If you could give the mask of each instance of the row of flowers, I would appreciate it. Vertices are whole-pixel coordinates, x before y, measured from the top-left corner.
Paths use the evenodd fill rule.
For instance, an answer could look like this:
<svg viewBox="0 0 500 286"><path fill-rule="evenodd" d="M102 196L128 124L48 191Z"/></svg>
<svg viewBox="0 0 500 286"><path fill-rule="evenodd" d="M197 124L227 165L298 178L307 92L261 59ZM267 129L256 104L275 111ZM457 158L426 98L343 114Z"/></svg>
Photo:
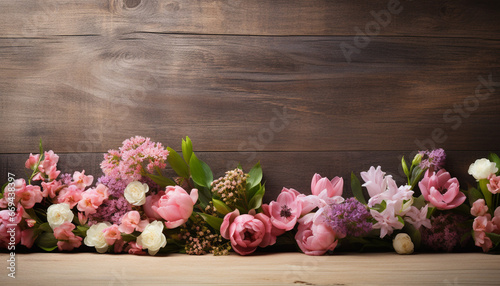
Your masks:
<svg viewBox="0 0 500 286"><path fill-rule="evenodd" d="M310 194L303 194L292 188L283 188L276 199L267 204L262 204L265 188L261 166L258 162L247 174L241 167L227 171L223 177L214 180L210 167L195 155L190 138L182 139L182 153L146 138L138 136L125 140L119 150L109 150L101 164L103 175L96 180L84 171L76 171L72 174L62 174L57 165L60 158L52 151L44 152L40 143L40 153L29 157L24 166L33 172L27 180L10 178L2 188L0 199L0 248L11 249L20 244L28 248L37 247L47 251L70 251L82 247L95 247L97 252L148 254L176 252L191 254L226 254L233 250L242 255L248 255L260 248L288 245L295 246L308 255L322 255L337 248L360 251L394 249L399 254L409 254L415 250L462 251L475 244L485 252L495 252L500 242L500 159L495 153L470 164L469 172L477 181L477 187L461 188L458 180L443 168L445 163L445 152L441 149L419 152L409 163L403 158L401 162L407 181L400 185L379 166L360 173L363 184L355 174L351 174L350 185L354 197L345 199L343 195L344 179L339 177L330 179L317 174L312 177Z"/></svg>

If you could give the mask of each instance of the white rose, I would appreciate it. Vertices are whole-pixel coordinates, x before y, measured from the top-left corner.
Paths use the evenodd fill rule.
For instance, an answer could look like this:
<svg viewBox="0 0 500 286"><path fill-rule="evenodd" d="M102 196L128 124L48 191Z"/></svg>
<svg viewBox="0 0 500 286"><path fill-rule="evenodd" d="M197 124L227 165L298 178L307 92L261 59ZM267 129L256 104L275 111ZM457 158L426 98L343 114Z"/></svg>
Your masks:
<svg viewBox="0 0 500 286"><path fill-rule="evenodd" d="M147 184L143 184L138 181L135 181L128 184L124 191L124 196L127 201L131 204L135 206L140 206L144 204L146 200L146 194L149 190L149 188Z"/></svg>
<svg viewBox="0 0 500 286"><path fill-rule="evenodd" d="M72 211L71 210L69 205L65 203L61 203L59 204L54 204L48 207L47 212L47 220L51 228L53 229L60 226L66 222L72 222L74 215Z"/></svg>
<svg viewBox="0 0 500 286"><path fill-rule="evenodd" d="M107 250L109 245L106 242L106 241L103 230L111 226L112 225L108 222L103 222L105 223L99 223L91 226L87 231L86 236L84 240L85 245L89 246L90 247L95 247L98 253L105 253Z"/></svg>
<svg viewBox="0 0 500 286"><path fill-rule="evenodd" d="M414 245L409 235L405 233L400 233L398 234L397 234L393 241L393 247L398 254L409 254L413 253L414 249Z"/></svg>
<svg viewBox="0 0 500 286"><path fill-rule="evenodd" d="M155 255L158 252L160 248L165 247L167 243L165 235L163 233L163 229L164 227L162 222L158 221L154 221L147 225L141 235L137 239L137 244L141 245L143 249L148 249L148 253L151 255Z"/></svg>
<svg viewBox="0 0 500 286"><path fill-rule="evenodd" d="M483 159L477 159L474 163L469 166L468 173L471 175L478 181L481 179L487 179L490 175L495 173L498 172L498 168L497 168L495 163L492 162L485 158L481 158Z"/></svg>

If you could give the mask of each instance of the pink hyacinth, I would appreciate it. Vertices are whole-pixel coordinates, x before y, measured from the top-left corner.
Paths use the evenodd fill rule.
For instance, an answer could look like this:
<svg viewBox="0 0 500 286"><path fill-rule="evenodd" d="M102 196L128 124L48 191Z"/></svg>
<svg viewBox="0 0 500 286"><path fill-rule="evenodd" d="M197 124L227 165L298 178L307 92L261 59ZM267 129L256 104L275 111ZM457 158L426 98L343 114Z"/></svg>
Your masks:
<svg viewBox="0 0 500 286"><path fill-rule="evenodd" d="M234 250L241 255L247 255L252 253L259 247L265 247L273 244L276 242L276 238L271 235L272 225L269 217L261 213L255 215L251 214L246 214L240 215L239 211L237 208L236 210L226 215L221 226L221 236L231 241L231 245Z"/></svg>
<svg viewBox="0 0 500 286"><path fill-rule="evenodd" d="M437 173L433 172L431 173L427 169L425 176L419 183L419 187L426 201L428 201L439 210L446 210L455 208L462 204L465 201L466 197L459 189L459 181L455 178L451 178L450 174L443 169L440 169Z"/></svg>
<svg viewBox="0 0 500 286"><path fill-rule="evenodd" d="M311 190L312 194L318 197L324 201L328 204L330 198L336 197L338 196L342 196L344 182L342 177L335 177L331 180L325 177L321 177L317 172L313 177L311 183Z"/></svg>
<svg viewBox="0 0 500 286"><path fill-rule="evenodd" d="M52 150L49 151L44 153L44 160L40 163L39 168L38 166L40 172L46 175L49 180L53 180L57 178L57 177L60 173L61 172L57 170L57 165L59 158L59 156L55 154ZM38 176L33 180L39 179L44 180L42 176Z"/></svg>
<svg viewBox="0 0 500 286"><path fill-rule="evenodd" d="M388 203L385 209L381 212L371 209L370 212L372 216L377 222L377 223L373 225L373 229L380 229L380 237L382 238L388 235L392 234L394 229L402 229L404 225L398 218L395 213L395 207L393 203Z"/></svg>
<svg viewBox="0 0 500 286"><path fill-rule="evenodd" d="M16 179L15 182L15 188L16 200L20 201L23 206L27 209L33 208L34 204L42 202L43 196L39 186L27 185L23 179Z"/></svg>
<svg viewBox="0 0 500 286"><path fill-rule="evenodd" d="M470 211L473 216L483 216L488 212L488 208L485 203L485 200L483 199L479 199L474 202L472 207Z"/></svg>
<svg viewBox="0 0 500 286"><path fill-rule="evenodd" d="M130 211L124 215L121 220L121 225L120 223L119 230L124 233L129 234L130 234L137 230L137 231L142 232L149 222L148 220L141 220L141 217L138 211Z"/></svg>
<svg viewBox="0 0 500 286"><path fill-rule="evenodd" d="M152 205L152 209L159 214L162 218L166 220L165 224L166 228L171 229L175 228L187 222L193 211L193 207L196 203L198 199L198 189L192 189L190 195L183 189L179 186L168 186L166 189L165 194L159 199L158 203L158 207Z"/></svg>
<svg viewBox="0 0 500 286"><path fill-rule="evenodd" d="M299 220L298 230L295 236L295 239L298 245L303 252L308 255L323 255L327 251L331 251L336 247L338 242L337 240L335 231L328 226L324 221L322 216L317 216L313 213L309 213Z"/></svg>
<svg viewBox="0 0 500 286"><path fill-rule="evenodd" d="M43 197L47 197L54 198L58 195L59 191L61 190L63 186L62 183L58 180L52 180L54 181L47 182L43 182L41 183L43 191L42 194Z"/></svg>
<svg viewBox="0 0 500 286"><path fill-rule="evenodd" d="M369 170L365 172L361 172L360 174L362 178L365 182L363 185L367 190L370 197L372 197L385 191L387 188L386 176L385 175L386 173L382 171L380 165L375 169L372 165Z"/></svg>
<svg viewBox="0 0 500 286"><path fill-rule="evenodd" d="M417 208L413 206L410 209L405 215L405 216L404 220L408 222L414 226L417 230L422 226L423 226L430 229L432 227L430 219L427 218L428 210L428 205L423 206L420 210Z"/></svg>
<svg viewBox="0 0 500 286"><path fill-rule="evenodd" d="M486 233L491 233L497 231L497 226L492 223L490 214L487 214L483 216L479 216L474 219L473 225L475 245L481 247L485 253L491 249L493 245L491 240Z"/></svg>
<svg viewBox="0 0 500 286"><path fill-rule="evenodd" d="M487 185L488 190L493 194L498 194L500 191L500 176L496 176L495 174L491 174L488 179L489 179L489 183Z"/></svg>
<svg viewBox="0 0 500 286"><path fill-rule="evenodd" d="M301 215L302 211L302 204L297 198L297 196L293 189L283 188L281 192L278 196L276 201L272 201L269 205L269 210L271 222L276 228L281 229L287 231L293 229L298 219Z"/></svg>

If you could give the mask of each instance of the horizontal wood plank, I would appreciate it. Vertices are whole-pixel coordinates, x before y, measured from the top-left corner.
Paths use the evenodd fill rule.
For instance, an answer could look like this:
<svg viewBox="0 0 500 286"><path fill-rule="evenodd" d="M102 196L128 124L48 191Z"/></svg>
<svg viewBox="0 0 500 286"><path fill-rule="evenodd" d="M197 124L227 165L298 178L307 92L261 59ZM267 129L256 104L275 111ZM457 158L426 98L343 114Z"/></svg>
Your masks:
<svg viewBox="0 0 500 286"><path fill-rule="evenodd" d="M16 280L7 277L7 271L4 266L0 278L1 283L14 283L18 285L32 285L73 284L77 281L82 281L86 284L127 285L149 285L153 284L172 285L399 285L403 284L408 285L497 285L500 278L499 266L500 256L479 253L399 255L395 253L379 253L367 254L337 253L327 256L308 256L298 253L259 254L245 257L235 255L223 256L193 256L177 254L160 257L125 255L109 255L93 253L34 253L16 255ZM1 259L6 266L7 254L1 254Z"/></svg>
<svg viewBox="0 0 500 286"><path fill-rule="evenodd" d="M74 37L59 36L24 39L12 46L12 39L0 39L0 122L0 153L23 153L36 151L36 143L41 138L49 146L62 152L103 152L120 145L124 139L136 135L148 136L179 149L181 136L190 136L200 151L307 151L410 150L440 146L450 150L489 150L498 148L500 133L487 131L497 129L500 116L500 68L499 41L464 39L376 37L348 63L340 47L350 37L263 37L166 35L146 33L135 33L130 35ZM488 88L482 86L481 77L484 83L490 81Z"/></svg>
<svg viewBox="0 0 500 286"><path fill-rule="evenodd" d="M499 2L494 0L483 0L437 1L433 0L411 1L379 0L366 1L358 0L312 0L308 1L294 0L278 0L270 1L248 0L187 1L119 0L93 0L78 2L66 0L26 1L17 1L1 0L0 5L0 35L8 37L42 37L58 35L108 35L137 32L207 34L252 35L356 35L358 31L386 35L448 37L499 38L500 28L498 24Z"/></svg>
<svg viewBox="0 0 500 286"><path fill-rule="evenodd" d="M277 197L283 187L293 188L302 193L310 194L310 184L313 174L318 173L331 179L335 176L341 176L344 180L344 197L352 196L350 189L350 175L352 170L360 179L359 172L368 170L372 166L381 166L383 170L392 175L399 184L405 184L405 177L400 165L401 157L412 158L415 153L408 151L403 152L397 151L352 151L348 152L257 152L253 154L233 152L197 152L199 158L204 161L212 168L215 178L223 176L225 171L235 168L240 162L246 172L258 161L260 161L264 172L264 180L266 184L266 194L263 201L269 202ZM99 165L103 158L102 154L98 153L60 153L59 167L63 173L85 170L87 174L93 175L96 179L102 175ZM485 157L489 154L482 151L449 151L446 168L452 175L458 178L463 189L467 189L467 184L475 184L474 179L467 173L469 165L477 159ZM0 183L6 182L8 172L15 174L17 178L28 177L23 165L29 154L0 154ZM167 175L174 176L173 172L167 170ZM500 154L500 150L496 150L497 154Z"/></svg>

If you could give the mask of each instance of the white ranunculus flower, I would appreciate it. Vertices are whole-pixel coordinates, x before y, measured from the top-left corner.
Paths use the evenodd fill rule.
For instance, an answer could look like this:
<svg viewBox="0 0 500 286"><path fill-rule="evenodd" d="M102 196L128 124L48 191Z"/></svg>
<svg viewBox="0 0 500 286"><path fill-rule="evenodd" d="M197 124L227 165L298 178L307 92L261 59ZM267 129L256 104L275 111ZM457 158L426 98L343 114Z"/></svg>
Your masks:
<svg viewBox="0 0 500 286"><path fill-rule="evenodd" d="M481 158L483 159L477 159L474 163L469 166L468 173L471 175L478 181L481 179L487 179L490 175L495 173L498 172L498 168L497 168L495 163L490 161L485 158Z"/></svg>
<svg viewBox="0 0 500 286"><path fill-rule="evenodd" d="M146 194L149 190L149 188L147 184L138 182L140 181L135 181L128 184L124 191L124 196L127 201L131 204L135 206L140 206L144 204L146 200Z"/></svg>
<svg viewBox="0 0 500 286"><path fill-rule="evenodd" d="M48 207L47 212L47 220L51 228L53 229L60 226L66 222L70 222L73 220L74 216L73 212L71 210L69 205L65 203L62 203L58 204L54 204Z"/></svg>
<svg viewBox="0 0 500 286"><path fill-rule="evenodd" d="M137 239L137 244L141 245L143 249L148 249L148 253L151 255L155 255L159 250L160 248L165 247L167 243L165 235L163 234L163 230L164 226L162 222L158 221L153 221L145 227L144 231L141 234Z"/></svg>
<svg viewBox="0 0 500 286"><path fill-rule="evenodd" d="M103 230L111 226L112 225L108 222L102 222L104 223L99 223L91 226L87 231L86 236L84 240L85 245L89 246L90 247L95 247L98 253L105 253L107 250L109 245L106 242L106 241Z"/></svg>
<svg viewBox="0 0 500 286"><path fill-rule="evenodd" d="M393 240L393 247L398 254L409 254L413 253L414 249L414 245L409 235L405 233L400 233L396 235L396 236Z"/></svg>

